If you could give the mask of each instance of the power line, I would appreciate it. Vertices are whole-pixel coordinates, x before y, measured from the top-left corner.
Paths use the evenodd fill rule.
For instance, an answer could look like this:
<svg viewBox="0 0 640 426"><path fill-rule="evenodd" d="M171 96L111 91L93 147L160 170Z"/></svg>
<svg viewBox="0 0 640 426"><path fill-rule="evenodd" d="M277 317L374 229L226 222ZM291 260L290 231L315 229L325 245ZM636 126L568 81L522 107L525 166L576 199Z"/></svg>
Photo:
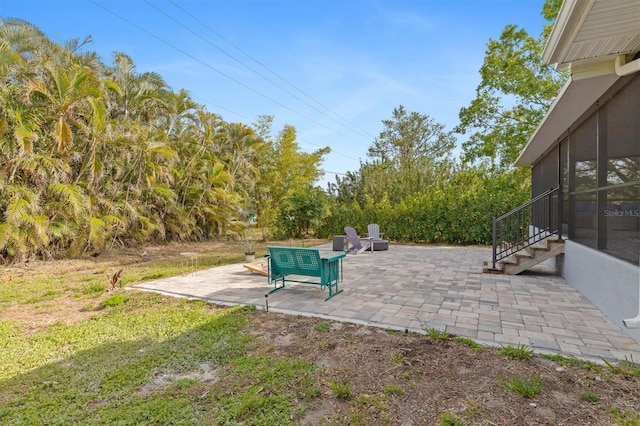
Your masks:
<svg viewBox="0 0 640 426"><path fill-rule="evenodd" d="M327 173L335 175L346 176L348 175L346 173L342 173L336 172L325 170L320 170L324 173Z"/></svg>
<svg viewBox="0 0 640 426"><path fill-rule="evenodd" d="M357 159L348 155L334 150L329 146L331 150L331 153L333 153L352 160L359 161L359 159ZM301 144L305 144L314 146L320 148L324 148L324 146L306 141L300 140L302 139L297 138L297 139Z"/></svg>
<svg viewBox="0 0 640 426"><path fill-rule="evenodd" d="M220 74L225 77L233 81L237 84L271 101L285 109L310 121L317 124L322 127L328 129L327 126L299 112L292 109L270 97L249 86L229 75L176 46L160 37L145 29L139 25L109 9L101 5L97 4L94 0L90 0L93 4L97 6L121 20L143 32L175 50ZM352 160L358 160L331 148L332 152ZM243 115L230 111L226 108L222 108L242 117ZM168 16L165 12L160 11L163 15ZM322 147L320 145L314 144L310 144L318 147ZM182 23L180 25L186 28ZM190 28L189 32L193 32ZM343 133L342 136L347 137ZM154 5L153 7L158 10ZM145 0L147 4L149 3ZM171 19L175 21L172 17Z"/></svg>
<svg viewBox="0 0 640 426"><path fill-rule="evenodd" d="M213 105L218 108L223 109L235 115L243 118L250 121L250 118L224 107L215 104L210 101L199 96L195 96L191 95L195 98L200 99L203 101ZM303 140L298 137L295 139L301 144L305 144L319 148L324 148L324 146L318 144ZM352 160L358 161L360 160L346 154L336 151L332 147L330 152L339 155Z"/></svg>
<svg viewBox="0 0 640 426"><path fill-rule="evenodd" d="M262 74L246 64L228 52L195 31L188 26L179 21L158 7L150 3L149 0L144 0L145 3L188 31L230 58L234 61L250 71L296 99L314 110L346 128L354 132L363 137L367 136L357 129L348 126L331 117L324 112L277 83ZM184 10L181 7L180 10Z"/></svg>
<svg viewBox="0 0 640 426"><path fill-rule="evenodd" d="M348 126L342 123L338 123L358 134L364 137L375 137L365 131L358 130L353 123L335 112L287 80L267 66L259 60L219 33L185 9L177 4L173 1L169 0L172 5L190 17L195 21L243 54L282 81L303 95L307 98L320 106L337 118L348 124ZM212 45L239 63L281 89L295 98L308 105L317 111L325 115L325 113L317 109L282 87L246 65L213 43Z"/></svg>
<svg viewBox="0 0 640 426"><path fill-rule="evenodd" d="M226 78L266 99L287 110L320 126L328 129L327 126L291 108L249 86L209 64L167 41L145 29L126 18L99 4L94 0L90 0L91 3L129 24L166 45L212 70Z"/></svg>

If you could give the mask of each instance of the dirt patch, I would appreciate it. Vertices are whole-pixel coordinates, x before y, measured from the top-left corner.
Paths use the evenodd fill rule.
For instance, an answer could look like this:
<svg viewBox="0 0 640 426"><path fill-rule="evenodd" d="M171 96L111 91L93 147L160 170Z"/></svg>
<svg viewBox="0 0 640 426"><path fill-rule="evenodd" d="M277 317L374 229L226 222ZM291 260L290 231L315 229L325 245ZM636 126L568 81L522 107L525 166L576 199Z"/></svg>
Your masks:
<svg viewBox="0 0 640 426"><path fill-rule="evenodd" d="M141 395L146 395L169 384L181 379L185 379L196 380L204 382L210 382L216 380L218 376L216 370L206 363L202 363L199 370L183 374L159 374L153 377L149 383L148 383L135 391Z"/></svg>
<svg viewBox="0 0 640 426"><path fill-rule="evenodd" d="M21 325L21 329L27 334L32 334L47 328L55 324L63 324L68 325L85 320L98 313L95 309L88 310L84 308L89 302L71 299L61 298L51 301L44 302L34 305L23 305L13 304L4 308L0 313L0 319L9 320L14 321Z"/></svg>
<svg viewBox="0 0 640 426"><path fill-rule="evenodd" d="M320 382L323 398L309 409L300 421L303 425L328 424L354 424L354 418L360 418L365 425L426 425L439 424L445 412L469 424L529 425L533 424L582 425L601 425L616 424L612 412L625 413L632 418L640 405L640 378L614 374L605 367L592 368L562 366L536 355L529 360L511 359L499 354L497 348L484 348L480 353L465 344L448 339L434 339L421 334L395 332L353 324L328 322L322 319L262 312L255 313L249 328L260 344L258 350L276 356L300 358L317 366L323 371ZM511 378L533 381L538 376L543 388L536 396L526 398L507 389L503 383ZM336 382L350 388L350 398L338 398L331 388Z"/></svg>

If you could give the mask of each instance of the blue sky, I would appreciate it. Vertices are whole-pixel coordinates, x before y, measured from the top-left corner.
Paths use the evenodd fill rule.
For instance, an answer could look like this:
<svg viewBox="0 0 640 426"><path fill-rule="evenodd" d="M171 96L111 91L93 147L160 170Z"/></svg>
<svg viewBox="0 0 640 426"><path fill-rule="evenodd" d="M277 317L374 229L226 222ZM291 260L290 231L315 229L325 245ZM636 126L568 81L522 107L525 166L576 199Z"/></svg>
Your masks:
<svg viewBox="0 0 640 426"><path fill-rule="evenodd" d="M309 152L328 145L332 149L322 166L327 173L321 184L334 180L335 173L358 170L361 160L366 160L367 149L383 128L381 121L390 118L394 108L402 104L408 111L428 115L451 131L458 123L458 112L474 98L485 50L490 38L497 39L505 25L515 24L538 37L545 22L541 15L543 0L384 0L378 1L298 0L0 0L0 16L24 19L36 25L52 39L60 42L91 35L94 41L84 50L96 50L107 64L111 63L113 52L124 52L132 57L139 72L157 71L173 89L187 89L194 99L228 121L251 124L260 114L274 115L274 135L287 123L296 128L301 149ZM459 145L465 140L458 134Z"/></svg>

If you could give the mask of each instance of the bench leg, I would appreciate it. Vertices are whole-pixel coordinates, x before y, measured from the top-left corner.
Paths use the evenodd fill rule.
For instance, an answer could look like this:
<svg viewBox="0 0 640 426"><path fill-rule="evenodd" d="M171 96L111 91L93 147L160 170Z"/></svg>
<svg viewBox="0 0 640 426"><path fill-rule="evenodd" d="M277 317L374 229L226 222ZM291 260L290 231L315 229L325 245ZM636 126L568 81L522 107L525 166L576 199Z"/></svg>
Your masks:
<svg viewBox="0 0 640 426"><path fill-rule="evenodd" d="M342 259L338 262L326 263L323 267L325 268L323 276L325 277L321 278L324 279L326 284L325 285L329 290L329 296L325 300L325 301L344 291L338 288L339 284L342 280L341 268L342 264Z"/></svg>
<svg viewBox="0 0 640 426"><path fill-rule="evenodd" d="M271 290L267 293L270 294L282 289L286 286L284 278L282 278L281 280L281 284L279 287L277 284L280 279L278 279L272 280L272 281L274 285L274 289Z"/></svg>
<svg viewBox="0 0 640 426"><path fill-rule="evenodd" d="M343 289L337 290L337 282L335 285L337 291L332 291L333 284L332 286L330 283L329 288L329 296L324 299L326 302L334 296L344 291Z"/></svg>
<svg viewBox="0 0 640 426"><path fill-rule="evenodd" d="M320 282L307 282L303 281L289 280L291 282L298 282L302 284L307 284L320 285L321 291L328 287L329 295L324 300L326 301L330 299L334 296L344 291L339 288L339 282L342 282L343 277L342 266L342 258L338 261L330 262L322 261L320 278ZM269 273L268 279L270 283L273 283L274 287L267 294L271 294L286 287L287 280L286 277L281 277L275 278Z"/></svg>

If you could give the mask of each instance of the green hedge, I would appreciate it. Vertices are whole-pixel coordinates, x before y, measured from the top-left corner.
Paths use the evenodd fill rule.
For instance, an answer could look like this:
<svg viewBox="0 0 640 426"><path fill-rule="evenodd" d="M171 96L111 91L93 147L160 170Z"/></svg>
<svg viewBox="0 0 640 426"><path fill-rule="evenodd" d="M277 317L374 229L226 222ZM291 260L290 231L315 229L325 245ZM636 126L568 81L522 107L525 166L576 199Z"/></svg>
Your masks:
<svg viewBox="0 0 640 426"><path fill-rule="evenodd" d="M376 200L368 198L363 208L355 202L344 204L334 204L331 209L331 214L317 230L317 236L329 238L333 235L342 234L344 226L353 226L362 236L366 231L368 223L378 223L385 234L385 238L397 242L464 244L491 244L491 234L492 218L503 214L525 202L530 198L530 183L527 170L519 170L495 175L476 169L458 172L454 177L439 188L433 188L422 194L406 197L397 205L391 206L387 198Z"/></svg>

